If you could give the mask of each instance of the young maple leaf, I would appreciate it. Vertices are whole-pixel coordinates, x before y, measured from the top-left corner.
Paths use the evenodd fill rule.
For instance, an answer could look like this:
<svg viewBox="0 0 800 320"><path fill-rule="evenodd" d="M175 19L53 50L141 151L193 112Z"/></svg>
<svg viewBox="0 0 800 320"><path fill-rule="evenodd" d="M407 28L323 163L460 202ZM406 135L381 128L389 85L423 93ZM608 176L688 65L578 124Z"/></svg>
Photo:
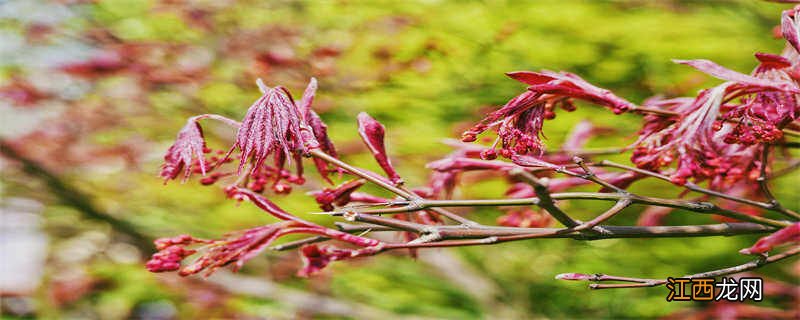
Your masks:
<svg viewBox="0 0 800 320"><path fill-rule="evenodd" d="M779 230L767 236L761 238L751 247L739 251L744 254L759 254L767 252L771 250L776 246L787 243L796 242L800 241L800 221L789 226Z"/></svg>
<svg viewBox="0 0 800 320"><path fill-rule="evenodd" d="M358 130L362 139L380 166L388 176L391 181L396 185L402 184L403 180L396 171L392 165L390 160L386 152L384 141L385 133L385 129L382 124L364 112L361 112L357 117L359 126Z"/></svg>
<svg viewBox="0 0 800 320"><path fill-rule="evenodd" d="M203 135L202 129L198 122L201 116L197 116L188 119L186 125L180 130L174 143L167 151L164 157L165 162L159 175L166 180L175 179L183 168L184 174L184 181L191 175L192 169L193 159L197 157L197 164L204 176L207 170L204 152L206 149L206 144Z"/></svg>
<svg viewBox="0 0 800 320"><path fill-rule="evenodd" d="M199 121L206 118L220 121L234 127L238 127L239 123L235 121L219 115L211 114L204 114L189 118L184 126L178 133L175 142L170 146L165 155L160 175L165 181L177 178L181 171L184 171L183 182L194 172L193 166L198 166L201 174L205 175L211 168L208 167L204 154L210 151L207 147Z"/></svg>

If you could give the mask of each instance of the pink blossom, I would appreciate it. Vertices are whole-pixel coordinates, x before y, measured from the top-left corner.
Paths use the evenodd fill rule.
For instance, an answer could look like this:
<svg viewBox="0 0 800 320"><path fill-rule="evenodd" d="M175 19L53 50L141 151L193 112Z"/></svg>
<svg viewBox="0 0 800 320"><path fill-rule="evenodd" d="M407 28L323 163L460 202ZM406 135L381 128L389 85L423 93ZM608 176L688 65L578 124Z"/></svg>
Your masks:
<svg viewBox="0 0 800 320"><path fill-rule="evenodd" d="M720 125L716 120L726 95L733 82L726 82L714 88L702 91L694 100L681 99L667 104L684 117L678 119L665 118L666 124L646 124L636 145L631 160L641 168L657 171L676 162L677 168L669 174L673 183L680 185L685 184L690 177L698 181L713 178L712 185L720 187L747 177L754 168L753 164L758 153L756 149L722 143L722 137L731 129L729 125Z"/></svg>
<svg viewBox="0 0 800 320"><path fill-rule="evenodd" d="M647 100L651 107L665 108L682 116L678 117L648 116L639 141L636 145L632 159L639 167L668 174L674 183L683 184L691 178L697 181L711 179L711 186L720 189L737 182L757 177L757 163L761 148L755 144L774 142L782 137L781 128L795 119L800 111L800 105L796 97L800 90L793 77L794 53L788 57L759 53L755 55L761 62L751 76L727 69L707 60L676 60L676 62L689 65L718 78L728 81L712 89L702 91L696 99ZM663 169L674 163L676 167L673 172Z"/></svg>
<svg viewBox="0 0 800 320"><path fill-rule="evenodd" d="M726 143L736 143L748 145L765 142L769 143L779 140L783 135L781 128L799 117L800 113L800 103L797 99L796 91L799 89L795 81L796 75L796 66L788 58L769 54L757 53L756 56L761 63L754 72L755 77L790 83L794 87L794 91L789 90L779 91L764 91L742 99L742 103L732 107L723 118L736 124L733 130L723 138Z"/></svg>
<svg viewBox="0 0 800 320"><path fill-rule="evenodd" d="M228 191L231 195L249 199L258 207L283 221L273 224L261 226L229 234L223 238L214 240L197 239L186 235L156 240L156 246L159 252L153 255L147 266L152 272L172 271L180 269L179 274L185 276L198 273L205 270L207 275L213 273L216 269L234 263L234 270L241 268L246 261L256 256L277 239L285 235L294 234L311 234L331 238L364 248L363 253L372 250L380 250L381 242L373 239L361 237L325 227L303 220L285 211L267 199L252 191L247 189L232 187ZM181 260L195 253L199 254L198 258L188 265L181 267ZM187 247L202 243L202 246L192 249Z"/></svg>
<svg viewBox="0 0 800 320"><path fill-rule="evenodd" d="M357 117L359 126L359 133L362 139L380 166L388 176L392 183L398 185L403 183L403 181L392 165L390 160L387 155L384 143L385 130L384 126L365 112L361 112Z"/></svg>
<svg viewBox="0 0 800 320"><path fill-rule="evenodd" d="M800 241L800 221L789 226L779 230L767 236L760 238L754 245L749 248L743 249L740 252L744 254L758 254L767 252L773 249L775 247L787 243Z"/></svg>
<svg viewBox="0 0 800 320"><path fill-rule="evenodd" d="M181 266L181 261L185 258L195 253L195 250L186 250L182 245L173 245L164 248L152 255L151 259L146 264L146 268L151 272L165 272L178 270Z"/></svg>
<svg viewBox="0 0 800 320"><path fill-rule="evenodd" d="M735 89L745 88L750 91L756 91L773 90L800 93L800 91L794 83L788 79L773 79L756 77L744 74L728 69L708 60L703 59L691 60L676 60L672 62L691 66L703 72L723 80L734 82L730 85Z"/></svg>
<svg viewBox="0 0 800 320"><path fill-rule="evenodd" d="M351 200L351 194L363 185L366 181L358 179L360 180L350 180L334 188L324 188L323 190L315 191L311 193L315 198L321 209L327 211L331 211L334 209L334 205L341 206L348 204Z"/></svg>
<svg viewBox="0 0 800 320"><path fill-rule="evenodd" d="M171 246L184 246L199 242L206 242L200 239L196 239L188 235L184 235L180 235L175 237L167 238L160 238L155 240L154 243L157 250L163 250Z"/></svg>
<svg viewBox="0 0 800 320"><path fill-rule="evenodd" d="M723 138L726 143L739 143L748 145L761 142L772 142L782 137L781 127L797 118L800 108L796 95L800 90L794 79L792 62L785 57L757 52L756 57L761 63L755 70L752 75L746 75L727 69L707 60L675 61L679 63L687 64L721 79L735 82L728 90L753 95L742 98L742 103L731 106L723 118L736 124L735 128Z"/></svg>
<svg viewBox="0 0 800 320"><path fill-rule="evenodd" d="M500 142L501 154L508 158L513 154L526 154L530 152L541 154L543 147L540 136L543 125L546 110L545 102L539 101L539 95L531 91L526 91L509 101L501 108L491 113L483 120L462 135L462 141L471 142L476 140L477 135L495 126L498 137L490 149L495 149ZM482 157L491 158L490 153L483 152Z"/></svg>
<svg viewBox="0 0 800 320"><path fill-rule="evenodd" d="M241 152L239 169L240 175L242 170L249 161L252 165L251 172L257 171L259 167L264 166L264 161L271 156L273 162L269 165L279 172L283 170L289 158L294 162L296 170L296 178L294 182L303 181L303 173L302 156L307 155L313 149L320 149L330 155L336 157L336 151L327 134L327 127L316 113L310 107L313 101L317 86L316 79L312 78L301 100L295 103L287 89L282 87L270 88L259 81L259 86L264 94L249 109L238 131L235 145ZM322 177L329 182L327 175L331 170L326 162L316 159L315 164ZM276 192L287 192L290 188L287 184L281 183L281 178L277 177L274 181L273 188Z"/></svg>
<svg viewBox="0 0 800 320"><path fill-rule="evenodd" d="M593 85L576 75L568 72L554 72L546 70L538 73L526 71L512 72L507 73L508 76L514 79L532 86L527 89L530 91L566 97L570 97L584 100L610 108L618 114L634 107L633 104L615 95L608 90Z"/></svg>
<svg viewBox="0 0 800 320"><path fill-rule="evenodd" d="M268 246L276 239L282 235L280 231L290 227L296 223L290 222L281 222L275 224L267 225L245 230L227 235L225 238L211 241L200 249L200 256L191 263L181 268L179 274L185 276L198 273L204 270L208 271L205 275L209 275L219 268L230 264L234 264L234 270L240 269L246 261L256 256Z"/></svg>
<svg viewBox="0 0 800 320"><path fill-rule="evenodd" d="M380 247L374 247L355 250L337 248L332 246L311 244L304 246L301 250L301 257L304 265L302 269L297 272L298 276L307 277L320 271L334 261L350 259L358 257L372 255L380 251Z"/></svg>
<svg viewBox="0 0 800 320"><path fill-rule="evenodd" d="M506 73L511 78L530 85L527 91L510 100L502 107L491 113L481 121L463 134L462 140L466 142L475 141L478 135L489 129L494 128L499 136L490 149L495 149L500 144L500 154L508 158L514 155L541 154L544 148L540 138L544 120L555 117L554 109L558 106L568 111L575 109L572 99L580 99L611 108L616 113L621 113L635 106L631 103L616 96L607 90L592 85L574 74L563 72L557 73L549 71L537 72L522 71ZM485 151L481 157L489 160L497 154L493 151Z"/></svg>

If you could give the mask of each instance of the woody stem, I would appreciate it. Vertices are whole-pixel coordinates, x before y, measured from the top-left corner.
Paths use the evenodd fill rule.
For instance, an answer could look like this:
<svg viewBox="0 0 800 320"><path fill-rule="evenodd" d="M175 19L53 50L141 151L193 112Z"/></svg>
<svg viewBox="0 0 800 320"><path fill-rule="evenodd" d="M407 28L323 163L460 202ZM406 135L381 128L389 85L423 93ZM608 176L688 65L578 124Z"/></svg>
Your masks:
<svg viewBox="0 0 800 320"><path fill-rule="evenodd" d="M755 269L763 266L772 263L800 254L800 246L795 246L781 253L762 259L755 260L736 266L684 276L683 278L695 279L696 278L708 278L729 275L743 272ZM634 287L650 287L664 285L667 281L663 279L639 279L641 283L621 284L591 284L589 288L596 289L633 288ZM595 281L619 281L612 278L607 279L591 279Z"/></svg>
<svg viewBox="0 0 800 320"><path fill-rule="evenodd" d="M753 216L738 212L721 208L711 203L658 198L626 194L614 193L567 192L569 193L554 193L549 196L554 200L580 199L612 201L629 200L631 204L642 204L676 208L700 213L721 215L736 219L780 228L788 226L792 223L757 216ZM541 200L535 196L530 198L493 199L443 200L434 200L422 199L414 200L406 206L391 208L385 208L369 210L359 210L360 213L371 214L380 214L410 212L430 208L452 207L507 206L516 206L539 205ZM331 212L332 215L340 215L344 212Z"/></svg>
<svg viewBox="0 0 800 320"><path fill-rule="evenodd" d="M683 187L689 190L733 201L768 210L780 212L788 216L796 221L800 219L800 215L791 211L785 212L774 207L773 204L757 201L726 194L719 192L703 188L691 182L687 182ZM617 168L635 172L666 181L670 181L669 177L655 172L620 164L607 160L603 160L596 164L596 166Z"/></svg>
<svg viewBox="0 0 800 320"><path fill-rule="evenodd" d="M348 164L326 153L319 149L314 149L310 151L311 156L315 157L344 169L354 175L358 176L379 186L384 189L393 193L409 201L413 202L420 201L422 198L411 192L405 190L371 175L358 168ZM477 225L477 223L441 208L433 208L432 210L450 219L465 225ZM410 210L414 212L418 210Z"/></svg>

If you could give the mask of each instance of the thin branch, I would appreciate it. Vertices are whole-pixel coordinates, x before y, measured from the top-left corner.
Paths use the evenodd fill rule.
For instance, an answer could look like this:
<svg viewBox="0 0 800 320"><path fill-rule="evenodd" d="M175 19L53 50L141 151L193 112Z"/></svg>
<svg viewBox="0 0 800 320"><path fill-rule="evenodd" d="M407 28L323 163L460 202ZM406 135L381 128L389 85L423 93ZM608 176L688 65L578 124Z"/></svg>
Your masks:
<svg viewBox="0 0 800 320"><path fill-rule="evenodd" d="M795 246L781 253L770 256L764 259L755 260L739 265L731 267L699 273L684 276L683 278L695 279L696 278L709 278L735 274L759 268L765 265L772 263L800 254L800 246ZM636 283L624 284L591 284L589 288L596 289L632 288L637 287L651 287L663 285L668 281L664 279L649 279L629 278L600 275L595 279L588 279L591 281L628 281L623 279L632 279Z"/></svg>
<svg viewBox="0 0 800 320"><path fill-rule="evenodd" d="M762 202L725 194L723 193L703 188L691 182L687 182L683 187L689 190L737 202L753 206L764 209L781 212L768 203ZM670 178L664 175L651 171L625 165L606 160L603 160L596 164L598 166L612 167L631 171L639 173L666 181L670 182ZM800 220L800 216L791 215L794 220Z"/></svg>
<svg viewBox="0 0 800 320"><path fill-rule="evenodd" d="M579 240L593 240L615 238L683 237L731 235L774 232L777 228L746 222L706 225L668 226L645 227L641 226L620 226L600 225L604 233L572 233L578 231L573 228L528 228L493 226L468 227L453 225L429 225L366 214L356 213L351 217L356 221L368 223L368 225L355 225L340 223L336 224L342 231L353 233L369 230L376 231L388 231L393 230L408 231L423 234L435 233L442 239L484 238L494 236L536 235L552 238L571 238Z"/></svg>
<svg viewBox="0 0 800 320"><path fill-rule="evenodd" d="M800 131L793 130L784 128L782 130L785 136L786 135L796 137L800 137Z"/></svg>
<svg viewBox="0 0 800 320"><path fill-rule="evenodd" d="M800 219L800 214L784 207L780 203L770 190L768 182L767 164L769 159L770 144L765 144L763 148L760 167L760 175L757 180L761 191L767 199L770 206L781 213L791 218Z"/></svg>
<svg viewBox="0 0 800 320"><path fill-rule="evenodd" d="M616 202L615 205L600 215L593 219L574 228L574 229L579 231L584 230L590 229L606 221L614 216L621 211L626 208L631 204L631 200L628 198L623 198Z"/></svg>
<svg viewBox="0 0 800 320"><path fill-rule="evenodd" d="M313 149L310 153L311 155L341 168L351 173L375 184L386 190L391 192L409 201L414 201L422 198L415 194L398 187L397 187L390 183L382 180L364 172L361 170L325 153L319 149ZM434 209L434 211L454 221L467 225L477 225L477 223L446 210L438 209Z"/></svg>
<svg viewBox="0 0 800 320"><path fill-rule="evenodd" d="M715 214L746 221L777 227L785 227L791 224L790 222L775 220L763 217L750 215L718 207L712 203L649 197L628 194L610 193L570 192L572 193L557 193L551 194L552 199L558 200L569 199L582 199L616 201L623 199L628 199L633 203L669 207L707 214ZM416 211L429 208L444 207L517 206L538 205L541 199L533 197L534 198L504 199L432 200L422 199L416 200L407 206L401 207L359 211L360 213L375 214L398 213ZM338 215L353 211L333 211L325 214Z"/></svg>
<svg viewBox="0 0 800 320"><path fill-rule="evenodd" d="M597 184L602 186L608 190L613 190L618 193L625 194L629 193L627 191L616 186L604 180L599 178L589 167L582 158L575 156L577 157L573 157L573 161L586 173L581 178L591 181Z"/></svg>
<svg viewBox="0 0 800 320"><path fill-rule="evenodd" d="M656 108L641 106L636 106L630 109L631 112L637 112L669 117L672 116L679 117L683 116L680 113L672 111ZM786 128L782 129L784 135L798 137L800 137L800 131L797 131ZM721 115L718 119L725 120Z"/></svg>
<svg viewBox="0 0 800 320"><path fill-rule="evenodd" d="M666 226L597 226L604 232L585 234L564 232L569 229L543 228L526 228L482 226L477 228L466 228L462 226L431 226L389 218L358 214L353 217L357 221L369 221L373 223L356 225L339 222L335 223L341 231L351 233L397 231L409 231L421 234L435 234L439 240L473 238L485 239L492 237L516 235L535 235L542 238L570 238L576 240L588 241L619 238L658 238L731 236L774 232L776 229L758 224L750 223L730 223L706 225ZM331 240L328 238L317 236L286 243L273 247L273 250L283 251L296 248L308 244ZM487 240L464 242L448 242L442 246L489 244ZM424 247L436 247L437 245L431 244ZM420 244L414 247L422 247Z"/></svg>
<svg viewBox="0 0 800 320"><path fill-rule="evenodd" d="M364 172L358 168L350 165L332 156L331 156L319 149L314 149L310 151L311 156L318 158L341 168L344 169L352 174L364 179L379 186L384 189L393 193L405 199L410 200L414 199L415 195L400 188L395 186L387 181L378 178Z"/></svg>
<svg viewBox="0 0 800 320"><path fill-rule="evenodd" d="M773 171L769 176L770 177L767 178L772 179L783 176L792 172L800 168L800 160L795 160L784 167L778 170Z"/></svg>
<svg viewBox="0 0 800 320"><path fill-rule="evenodd" d="M323 236L314 236L294 241L288 242L272 247L271 249L277 251L281 251L288 250L300 247L306 245L326 241L331 239Z"/></svg>
<svg viewBox="0 0 800 320"><path fill-rule="evenodd" d="M611 148L585 149L575 149L577 150L565 149L557 150L552 152L548 152L548 154L564 154L574 156L588 157L592 156L601 155L611 155L623 153L628 149L624 148L617 148L613 147Z"/></svg>
<svg viewBox="0 0 800 320"><path fill-rule="evenodd" d="M545 182L542 181L529 172L523 170L519 170L512 173L525 179L532 185L539 200L537 205L546 211L554 218L566 227L574 227L580 225L576 221L558 207L550 196L550 193Z"/></svg>

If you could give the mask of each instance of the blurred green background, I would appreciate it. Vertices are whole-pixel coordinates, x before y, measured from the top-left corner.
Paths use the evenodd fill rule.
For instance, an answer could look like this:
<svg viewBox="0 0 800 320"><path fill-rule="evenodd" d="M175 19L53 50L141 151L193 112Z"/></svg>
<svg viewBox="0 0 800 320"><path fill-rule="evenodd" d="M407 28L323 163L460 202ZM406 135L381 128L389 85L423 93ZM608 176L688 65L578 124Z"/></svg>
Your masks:
<svg viewBox="0 0 800 320"><path fill-rule="evenodd" d="M585 284L553 280L561 272L603 273L641 277L677 276L747 262L747 258L736 253L758 237L600 241L540 240L481 247L424 251L417 260L399 253L334 264L321 275L305 280L292 276L299 266L297 252L266 252L249 263L235 279L224 273L206 280L148 273L141 262L151 253L126 232L113 232L108 216L148 238L187 233L202 237L217 237L229 231L270 223L271 219L249 204L226 200L218 187L203 187L195 182L163 184L156 176L162 155L187 117L202 113L217 113L239 119L259 93L254 80L260 77L269 85L286 85L298 98L311 75L321 81L315 106L330 127L330 134L347 161L378 171L357 137L355 115L365 110L387 126L387 142L393 161L410 186L425 184L428 173L423 165L450 152L440 140L455 137L488 110L525 89L502 73L513 70L569 70L636 103L654 94L689 95L718 81L669 60L705 58L747 74L755 65L754 52L780 53L785 43L771 34L787 4L747 1L267 1L1 1L0 5L0 74L5 83L30 82L47 96L26 107L3 101L1 137L64 184L66 195L53 192L53 181L27 173L17 161L2 160L5 252L28 252L27 287L3 293L3 318L147 319L248 318L508 318L658 318L686 308L703 308L703 303L666 303L666 288L590 291ZM545 124L546 144L556 149L574 124L583 119L616 129L615 134L591 140L590 147L624 146L635 140L641 119L634 115L616 116L597 107L581 105L575 113L563 113ZM117 52L124 66L114 72L62 73L57 67L91 59L104 52ZM308 189L298 188L290 196L271 196L284 209L310 219L305 213L319 211L311 197L303 193L322 184L310 180ZM460 188L457 197L498 197L506 189L502 181L490 180ZM790 208L799 209L795 173L776 181L777 196ZM210 123L205 129L212 147L226 149L234 132ZM661 182L641 182L633 187L642 193L675 197L679 191ZM763 269L767 276L797 284L792 261ZM607 205L575 200L567 207L580 219L591 217ZM667 218L669 224L714 222L710 217L677 211ZM470 216L491 224L502 212L481 208ZM642 207L632 207L613 223L634 224ZM786 308L785 300L768 300L759 305ZM87 215L87 210L103 213L99 220ZM75 192L83 193L89 201L75 200ZM24 277L5 268L6 277ZM334 221L313 216L314 221L330 224Z"/></svg>

